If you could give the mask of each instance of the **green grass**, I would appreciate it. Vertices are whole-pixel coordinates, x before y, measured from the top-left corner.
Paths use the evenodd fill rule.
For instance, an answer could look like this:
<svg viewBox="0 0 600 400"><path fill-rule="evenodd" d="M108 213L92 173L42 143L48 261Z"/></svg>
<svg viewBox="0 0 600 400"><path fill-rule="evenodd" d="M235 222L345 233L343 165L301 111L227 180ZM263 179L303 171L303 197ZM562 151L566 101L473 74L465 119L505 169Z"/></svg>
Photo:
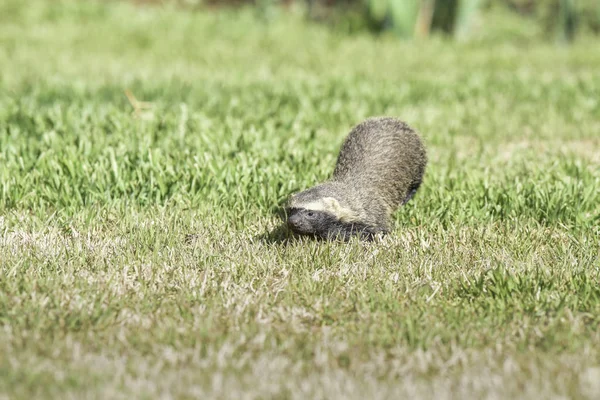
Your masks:
<svg viewBox="0 0 600 400"><path fill-rule="evenodd" d="M359 35L344 38L285 14L268 23L256 21L253 12L209 14L99 2L52 2L11 0L0 3L0 397L12 398L546 398L599 398L600 384L600 44L585 38L570 48L519 40L458 44L436 40L415 43ZM430 161L423 186L414 200L397 213L394 233L377 243L321 243L308 240L283 241L277 211L290 193L320 182L332 172L340 143L353 125L372 115L396 115L420 130L428 146ZM136 117L123 91L153 105Z"/></svg>

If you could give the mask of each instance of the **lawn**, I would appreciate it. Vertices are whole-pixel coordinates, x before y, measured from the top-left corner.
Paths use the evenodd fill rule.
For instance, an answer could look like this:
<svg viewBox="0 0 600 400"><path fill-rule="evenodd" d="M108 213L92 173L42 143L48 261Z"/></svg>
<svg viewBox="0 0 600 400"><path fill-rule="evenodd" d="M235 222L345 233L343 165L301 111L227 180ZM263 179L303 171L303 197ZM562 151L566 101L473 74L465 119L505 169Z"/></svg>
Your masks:
<svg viewBox="0 0 600 400"><path fill-rule="evenodd" d="M251 10L192 13L167 7L138 8L124 3L3 0L0 9L0 398L230 398L235 399L600 398L600 41L586 37L567 48L501 30L464 44L435 38L426 42L404 42L388 36L346 35L283 13L265 21ZM423 186L413 200L396 213L393 233L375 243L329 243L287 238L280 227L279 210L288 195L326 179L333 170L339 146L353 125L375 114L397 116L419 130L428 146L429 162Z"/></svg>

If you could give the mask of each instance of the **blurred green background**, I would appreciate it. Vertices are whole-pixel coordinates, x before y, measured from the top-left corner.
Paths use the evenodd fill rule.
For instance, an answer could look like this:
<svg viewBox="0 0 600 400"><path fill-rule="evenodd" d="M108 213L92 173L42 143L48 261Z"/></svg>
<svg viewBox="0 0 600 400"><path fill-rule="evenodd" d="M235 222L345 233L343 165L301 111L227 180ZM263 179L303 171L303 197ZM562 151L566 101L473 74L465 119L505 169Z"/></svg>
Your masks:
<svg viewBox="0 0 600 400"><path fill-rule="evenodd" d="M273 18L283 10L303 13L311 20L326 24L337 30L349 33L368 31L375 33L389 32L404 38L427 37L433 34L449 35L462 40L476 37L490 28L488 21L482 19L480 15L492 12L518 17L520 23L537 32L540 37L561 42L568 42L574 40L578 34L600 34L600 1L594 0L177 0L174 2L189 9L228 7L243 7L254 6L262 17ZM138 3L168 4L174 0L134 0Z"/></svg>

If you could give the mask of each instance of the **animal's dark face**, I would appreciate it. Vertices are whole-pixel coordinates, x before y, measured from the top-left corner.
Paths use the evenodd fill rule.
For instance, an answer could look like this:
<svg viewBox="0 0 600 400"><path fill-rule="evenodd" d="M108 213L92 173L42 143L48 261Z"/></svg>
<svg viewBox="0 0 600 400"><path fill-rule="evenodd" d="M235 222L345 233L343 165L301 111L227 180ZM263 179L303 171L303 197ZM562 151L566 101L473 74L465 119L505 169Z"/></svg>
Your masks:
<svg viewBox="0 0 600 400"><path fill-rule="evenodd" d="M287 208L287 223L289 228L297 234L310 235L329 240L347 240L356 235L365 240L371 240L378 233L386 233L381 229L372 227L359 223L346 223L341 221L333 215L324 211L319 211L301 208Z"/></svg>
<svg viewBox="0 0 600 400"><path fill-rule="evenodd" d="M289 228L296 233L301 234L322 236L326 238L328 230L329 230L339 222L336 217L329 213L324 211L319 211L300 208L291 208L287 210L287 223Z"/></svg>

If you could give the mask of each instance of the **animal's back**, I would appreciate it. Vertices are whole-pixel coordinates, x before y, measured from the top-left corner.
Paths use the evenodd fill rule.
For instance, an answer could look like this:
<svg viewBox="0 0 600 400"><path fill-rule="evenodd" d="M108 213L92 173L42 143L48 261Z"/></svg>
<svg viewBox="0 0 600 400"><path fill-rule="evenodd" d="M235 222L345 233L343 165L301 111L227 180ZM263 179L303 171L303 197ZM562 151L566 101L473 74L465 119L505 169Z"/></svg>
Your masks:
<svg viewBox="0 0 600 400"><path fill-rule="evenodd" d="M425 149L418 135L406 124L398 119L386 117L368 119L355 127L350 133L342 145L336 166L333 175L333 180L348 183L367 196L370 200L382 199L389 213L393 211L402 203L408 200L420 185L427 161Z"/></svg>

